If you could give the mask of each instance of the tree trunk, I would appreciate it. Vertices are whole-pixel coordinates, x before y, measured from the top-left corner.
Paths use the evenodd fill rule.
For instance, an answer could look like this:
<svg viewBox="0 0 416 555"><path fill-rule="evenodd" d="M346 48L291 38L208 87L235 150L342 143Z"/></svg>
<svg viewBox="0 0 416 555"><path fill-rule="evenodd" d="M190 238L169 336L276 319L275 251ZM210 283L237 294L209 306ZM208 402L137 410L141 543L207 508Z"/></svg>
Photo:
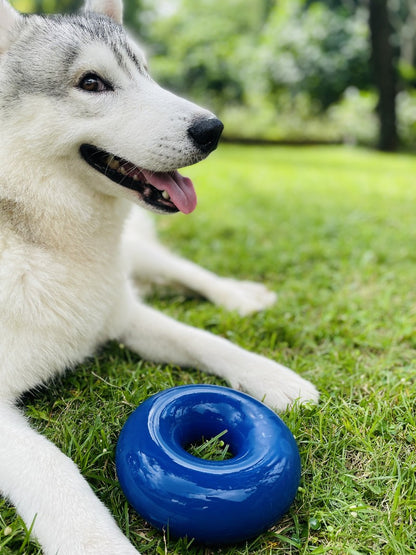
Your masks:
<svg viewBox="0 0 416 555"><path fill-rule="evenodd" d="M372 59L375 83L377 87L379 95L379 100L377 109L380 123L379 149L387 151L396 151L398 144L397 126L396 115L396 106L397 82L393 48L391 40L392 36L392 27L389 18L387 0L370 0L369 5L369 22L371 38L372 54Z"/></svg>

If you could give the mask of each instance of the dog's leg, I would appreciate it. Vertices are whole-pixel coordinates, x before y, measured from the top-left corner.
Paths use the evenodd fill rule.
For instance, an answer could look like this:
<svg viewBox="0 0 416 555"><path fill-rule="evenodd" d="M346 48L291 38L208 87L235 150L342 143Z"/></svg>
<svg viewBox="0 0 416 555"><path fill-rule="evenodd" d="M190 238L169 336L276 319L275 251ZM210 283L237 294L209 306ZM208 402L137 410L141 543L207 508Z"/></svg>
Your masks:
<svg viewBox="0 0 416 555"><path fill-rule="evenodd" d="M261 284L248 281L240 281L233 279L221 277L181 257L174 254L157 242L156 237L146 235L145 239L142 234L138 232L133 215L126 228L126 232L123 238L123 243L126 260L131 268L131 273L140 280L147 282L165 283L167 282L176 283L202 295L217 305L223 306L229 310L236 310L242 315L262 310L272 305L276 300L276 295Z"/></svg>
<svg viewBox="0 0 416 555"><path fill-rule="evenodd" d="M13 405L0 401L0 491L11 500L29 528L33 524L33 532L41 544L46 555L138 555L138 553L123 535L108 511L94 494L74 463L45 438L31 428L22 414Z"/></svg>
<svg viewBox="0 0 416 555"><path fill-rule="evenodd" d="M247 351L221 338L202 330L187 326L172 319L143 304L136 303L131 309L129 318L124 333L120 336L121 341L145 358L158 362L172 363L180 366L197 368L216 375L228 381L232 387L246 392L263 401L275 410L283 410L295 400L306 401L317 401L318 393L314 386L289 369L264 357Z"/></svg>

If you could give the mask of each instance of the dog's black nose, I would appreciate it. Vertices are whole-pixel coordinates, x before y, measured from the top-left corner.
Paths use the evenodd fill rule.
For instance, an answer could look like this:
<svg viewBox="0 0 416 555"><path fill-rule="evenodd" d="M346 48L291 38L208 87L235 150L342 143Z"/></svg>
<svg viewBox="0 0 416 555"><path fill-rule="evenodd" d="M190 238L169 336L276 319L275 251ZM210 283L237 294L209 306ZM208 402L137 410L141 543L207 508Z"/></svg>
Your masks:
<svg viewBox="0 0 416 555"><path fill-rule="evenodd" d="M197 120L188 130L188 133L193 140L196 146L204 153L210 153L216 148L224 127L221 121L214 117L215 118L201 119Z"/></svg>

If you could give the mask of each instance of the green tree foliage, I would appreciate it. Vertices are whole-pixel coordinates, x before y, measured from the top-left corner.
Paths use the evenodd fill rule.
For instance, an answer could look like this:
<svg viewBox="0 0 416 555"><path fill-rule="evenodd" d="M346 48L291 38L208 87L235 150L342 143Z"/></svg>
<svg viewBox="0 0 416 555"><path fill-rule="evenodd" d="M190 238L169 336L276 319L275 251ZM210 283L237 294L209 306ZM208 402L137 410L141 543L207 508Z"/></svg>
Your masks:
<svg viewBox="0 0 416 555"><path fill-rule="evenodd" d="M375 75L371 57L369 15L369 6L378 0L252 0L249 4L244 0L203 0L196 2L189 0L176 0L174 9L168 14L161 14L149 32L149 38L154 47L153 67L157 76L168 86L183 94L188 94L220 111L233 105L250 108L255 117L266 110L269 118L273 105L276 114L292 110L313 116L325 111L344 98L345 92L353 87L362 91L376 91L380 94L380 75ZM399 89L410 91L416 86L416 0L388 0L389 16L393 31L384 41L392 41L394 54L393 62L400 77ZM400 100L403 105L410 104L403 95Z"/></svg>
<svg viewBox="0 0 416 555"><path fill-rule="evenodd" d="M24 13L37 13L41 14L46 13L56 13L54 12L66 13L73 12L79 9L82 0L11 0L14 7Z"/></svg>
<svg viewBox="0 0 416 555"><path fill-rule="evenodd" d="M337 101L348 87L367 88L370 82L367 16L365 10L357 9L346 17L344 11L331 9L321 2L314 2L307 7L302 1L284 0L275 4L263 33L264 57L264 75L268 76L271 93L278 93L285 88L293 94L305 92L324 109Z"/></svg>
<svg viewBox="0 0 416 555"><path fill-rule="evenodd" d="M262 29L264 15L269 2L262 0L253 0L249 3L242 0L230 0L226 2L214 0L204 0L197 2L190 0L181 0L176 11L172 15L165 17L161 16L154 23L150 31L150 39L153 45L152 64L157 74L169 87L181 92L192 90L192 94L204 99L209 98L211 104L243 101L246 88L246 78L247 65L252 64L258 35Z"/></svg>
<svg viewBox="0 0 416 555"><path fill-rule="evenodd" d="M359 10L347 18L320 3L314 3L308 8L302 0L282 0L278 1L252 0L249 4L244 0L205 0L197 3L190 0L181 0L174 14L156 21L150 35L155 47L154 65L157 72L168 85L182 92L191 89L203 97L209 95L216 102L241 102L260 90L276 96L283 90L289 90L292 95L305 91L324 108L340 98L347 86L368 87L369 80L368 57L368 33L365 11Z"/></svg>

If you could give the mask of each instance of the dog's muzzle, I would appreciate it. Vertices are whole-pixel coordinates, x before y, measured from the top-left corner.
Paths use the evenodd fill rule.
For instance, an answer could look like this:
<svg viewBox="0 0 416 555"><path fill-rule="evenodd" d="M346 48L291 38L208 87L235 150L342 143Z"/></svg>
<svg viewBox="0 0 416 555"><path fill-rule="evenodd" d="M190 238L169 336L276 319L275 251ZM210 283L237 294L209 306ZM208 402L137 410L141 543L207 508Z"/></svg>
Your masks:
<svg viewBox="0 0 416 555"><path fill-rule="evenodd" d="M135 192L138 200L149 208L157 212L164 213L182 212L188 214L195 209L197 202L196 194L191 180L181 175L177 170L171 171L158 171L144 168L137 166L132 162L112 153L90 144L81 144L80 149L80 154L89 165L117 184L123 187ZM215 117L196 120L188 129L187 133L201 154L198 159L205 157L216 148L223 129L223 123Z"/></svg>

